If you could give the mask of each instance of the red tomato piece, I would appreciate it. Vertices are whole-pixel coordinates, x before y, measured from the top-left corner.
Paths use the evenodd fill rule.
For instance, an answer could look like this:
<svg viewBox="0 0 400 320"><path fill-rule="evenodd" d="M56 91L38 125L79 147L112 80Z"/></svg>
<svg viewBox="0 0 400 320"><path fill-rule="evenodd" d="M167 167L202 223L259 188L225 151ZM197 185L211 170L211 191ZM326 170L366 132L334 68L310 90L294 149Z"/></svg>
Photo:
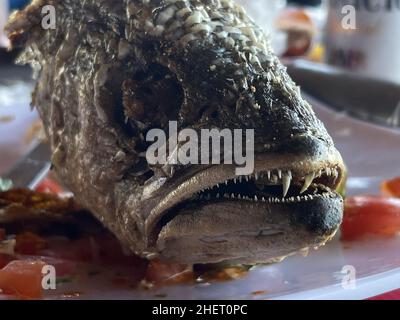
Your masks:
<svg viewBox="0 0 400 320"><path fill-rule="evenodd" d="M63 192L64 191L60 185L52 180L48 178L46 178L36 187L35 191L41 193L59 194Z"/></svg>
<svg viewBox="0 0 400 320"><path fill-rule="evenodd" d="M47 265L53 266L56 270L56 275L57 277L61 277L72 276L75 272L77 268L78 263L75 261L71 261L52 257L44 256L19 256L18 258L19 260L28 261L33 261L38 260L42 261Z"/></svg>
<svg viewBox="0 0 400 320"><path fill-rule="evenodd" d="M384 194L390 196L400 198L400 177L397 177L397 178L383 182L381 189Z"/></svg>
<svg viewBox="0 0 400 320"><path fill-rule="evenodd" d="M358 196L347 198L345 204L345 210L343 222L341 228L342 240L354 240L369 234L377 235L390 236L396 235L400 230L400 199L377 196Z"/></svg>
<svg viewBox="0 0 400 320"><path fill-rule="evenodd" d="M3 294L16 296L23 299L38 299L42 297L42 270L45 265L45 263L41 261L12 261L0 271L0 289L2 290Z"/></svg>

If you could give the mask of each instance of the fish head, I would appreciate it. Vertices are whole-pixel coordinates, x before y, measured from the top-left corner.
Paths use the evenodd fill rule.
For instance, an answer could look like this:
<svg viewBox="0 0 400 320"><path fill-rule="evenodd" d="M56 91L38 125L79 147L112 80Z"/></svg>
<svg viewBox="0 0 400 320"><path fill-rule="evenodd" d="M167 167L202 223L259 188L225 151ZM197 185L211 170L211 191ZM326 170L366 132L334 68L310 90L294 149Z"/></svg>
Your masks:
<svg viewBox="0 0 400 320"><path fill-rule="evenodd" d="M161 168L153 169L157 174L148 180L143 192L145 201L154 200L146 203L144 229L150 250L169 260L201 263L226 261L238 263L252 263L274 261L303 249L318 247L333 237L342 220L343 200L335 191L344 177L343 161L330 136L308 102L302 98L299 87L290 79L285 68L273 53L263 31L250 20L240 7L231 2L231 7L206 6L197 8L168 4L153 11L145 21L151 21L155 28L164 29L161 42L156 42L155 48L162 43L163 56L155 55L157 63L166 71L168 80L175 79L177 92L168 96L180 96L174 108L174 116L163 118L177 122L178 130L193 130L198 133L196 142L200 141L203 130L229 131L233 140L225 150L217 149L222 158L227 154L234 155L237 147L244 153L253 153L253 169L245 174L238 173L238 163L215 163L178 164L167 161ZM205 150L208 156L216 146L198 146L199 159ZM251 147L246 149L246 131L252 132L253 141ZM216 17L233 15L234 19L222 23ZM234 130L242 130L243 135L235 141ZM176 155L178 150L170 150L170 155ZM163 99L157 110L163 109ZM169 132L165 125L162 130Z"/></svg>
<svg viewBox="0 0 400 320"><path fill-rule="evenodd" d="M33 24L44 1L36 0L24 10L13 15L7 29L13 44L27 47L20 61L31 63L38 68L38 82L33 98L33 105L39 109L53 153L52 163L60 178L74 193L79 202L89 209L131 250L149 258L157 257L169 260L190 263L263 263L276 261L301 250L320 246L333 237L342 220L343 202L336 190L344 177L343 161L330 136L273 52L265 34L246 14L242 7L229 0L101 1L49 1L56 7L61 25L56 31L42 30ZM184 163L175 157L186 143L178 138L183 131L197 134L199 143L203 130L226 133L233 140L219 149L212 145L205 148L198 143L193 146L203 160L210 160L210 155L228 153L232 161ZM164 161L150 161L149 151L154 145L151 132L164 132L166 137L158 146L157 155L165 154ZM249 171L237 171L243 166L233 154L247 154L251 167ZM171 125L175 126L178 136L170 136Z"/></svg>

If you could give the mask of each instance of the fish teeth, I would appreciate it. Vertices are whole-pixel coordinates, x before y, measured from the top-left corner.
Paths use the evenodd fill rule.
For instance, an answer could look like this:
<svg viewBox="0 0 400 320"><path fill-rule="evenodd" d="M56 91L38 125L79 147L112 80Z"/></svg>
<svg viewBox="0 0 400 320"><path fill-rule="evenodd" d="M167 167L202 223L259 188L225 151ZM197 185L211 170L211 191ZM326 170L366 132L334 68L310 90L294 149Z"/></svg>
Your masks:
<svg viewBox="0 0 400 320"><path fill-rule="evenodd" d="M313 172L311 173L307 175L306 175L304 183L302 188L300 192L300 194L304 193L310 186L312 183L315 177L315 172Z"/></svg>
<svg viewBox="0 0 400 320"><path fill-rule="evenodd" d="M226 180L210 187L206 187L200 192L198 192L196 196L203 200L219 199L221 198L245 200L258 202L277 203L294 203L302 201L310 201L320 197L327 198L333 196L329 193L318 193L320 187L316 188L314 187L310 188L316 178L323 176L330 177L330 181L334 180L334 184L340 176L340 169L337 167L326 167L324 168L305 175L303 185L298 196L288 196L288 194L294 178L291 170L273 169L275 170L267 170L260 172L255 172L250 175L239 175ZM274 184L282 184L282 192L283 198L279 197L263 197L255 195L250 196L250 197L243 195L231 193L232 194L217 193L222 185L238 184L246 181L249 182L253 182L261 180L265 180L267 179ZM209 190L216 191L213 195L209 194ZM307 195L303 195L309 188L310 190Z"/></svg>
<svg viewBox="0 0 400 320"><path fill-rule="evenodd" d="M336 183L337 179L338 179L339 173L337 169L335 168L333 172L334 181L332 182Z"/></svg>
<svg viewBox="0 0 400 320"><path fill-rule="evenodd" d="M292 178L291 173L289 170L288 172L284 174L282 178L283 192L283 196L284 198L287 194L290 187L291 182Z"/></svg>

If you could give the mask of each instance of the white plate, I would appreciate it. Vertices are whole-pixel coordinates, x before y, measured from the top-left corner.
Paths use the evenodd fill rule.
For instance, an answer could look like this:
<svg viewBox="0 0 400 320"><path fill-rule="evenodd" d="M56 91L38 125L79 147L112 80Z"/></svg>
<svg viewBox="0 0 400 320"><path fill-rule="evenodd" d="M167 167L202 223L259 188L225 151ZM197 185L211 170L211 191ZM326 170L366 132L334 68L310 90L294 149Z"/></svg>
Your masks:
<svg viewBox="0 0 400 320"><path fill-rule="evenodd" d="M109 279L104 273L100 278L86 279L79 279L79 285L74 283L63 285L59 292L84 292L79 298L92 299L149 299L163 297L171 299L364 299L400 288L400 238L367 240L359 242L342 243L337 236L333 241L317 251L313 251L306 257L295 255L278 264L256 267L244 278L239 280L209 284L168 286L153 290L119 289L109 285ZM348 194L373 193L379 192L379 184L383 179L400 176L400 132L368 124L331 111L309 97L318 115L324 122L334 139L344 158L350 173ZM351 270L355 272L355 283L346 281L342 285L345 274ZM54 292L47 298L58 298Z"/></svg>
<svg viewBox="0 0 400 320"><path fill-rule="evenodd" d="M118 299L147 299L161 296L171 299L334 299L362 299L400 288L400 239L373 240L360 242L342 243L337 237L318 251L312 251L307 258L300 255L293 256L278 264L258 267L252 270L244 279L208 285L185 285L165 287L152 291L118 289L114 286L110 286L110 278L115 270L109 270L98 277L84 279L80 278L73 283L60 285L58 292L46 292L46 298L59 298L61 293L70 292L83 292L81 298L103 299L107 298ZM382 181L400 175L400 131L392 130L362 122L330 110L308 96L308 100L312 103L319 117L325 124L342 154L349 169L348 194L373 193L379 193L379 186ZM352 289L343 288L341 284L343 279L342 268L349 265L354 266L356 274L356 287ZM21 94L25 101L17 104L28 105L29 94ZM4 98L1 115L5 115L11 106L4 105ZM0 130L6 132L7 126L16 126L15 122L1 126ZM266 292L256 295L252 292ZM25 87L23 91L30 92Z"/></svg>

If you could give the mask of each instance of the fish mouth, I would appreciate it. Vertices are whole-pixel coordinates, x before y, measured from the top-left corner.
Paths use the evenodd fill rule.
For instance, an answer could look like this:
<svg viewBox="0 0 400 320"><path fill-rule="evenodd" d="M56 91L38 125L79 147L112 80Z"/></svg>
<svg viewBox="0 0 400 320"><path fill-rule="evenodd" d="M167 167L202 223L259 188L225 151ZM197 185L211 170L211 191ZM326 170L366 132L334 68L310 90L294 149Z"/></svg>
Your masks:
<svg viewBox="0 0 400 320"><path fill-rule="evenodd" d="M165 196L151 212L146 222L145 228L149 241L149 246L165 259L191 263L214 263L224 261L235 263L265 263L275 261L301 250L322 245L335 234L342 220L343 200L336 190L344 178L344 165L339 153L333 146L312 154L273 153L255 155L253 174L237 176L234 165L215 165L207 168L186 179L176 188Z"/></svg>

